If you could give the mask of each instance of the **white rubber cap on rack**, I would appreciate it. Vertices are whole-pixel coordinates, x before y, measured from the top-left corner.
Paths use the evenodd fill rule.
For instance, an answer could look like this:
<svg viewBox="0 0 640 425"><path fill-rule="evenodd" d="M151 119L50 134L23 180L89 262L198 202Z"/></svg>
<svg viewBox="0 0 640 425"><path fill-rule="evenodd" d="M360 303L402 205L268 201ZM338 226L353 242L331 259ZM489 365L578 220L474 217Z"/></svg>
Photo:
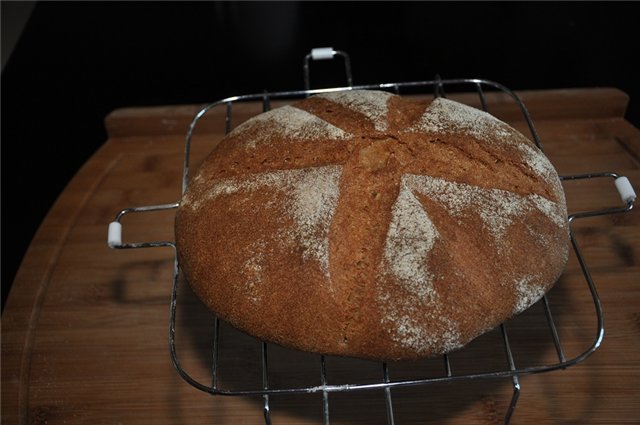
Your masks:
<svg viewBox="0 0 640 425"><path fill-rule="evenodd" d="M636 194L632 186L627 177L622 176L615 179L615 185L618 191L623 202L627 203L635 201L636 197Z"/></svg>
<svg viewBox="0 0 640 425"><path fill-rule="evenodd" d="M331 47L323 47L321 48L313 48L311 51L311 56L313 60L321 60L332 59L334 56L335 52L333 48Z"/></svg>
<svg viewBox="0 0 640 425"><path fill-rule="evenodd" d="M108 229L108 246L112 248L122 245L122 226L120 222L114 221L109 224Z"/></svg>

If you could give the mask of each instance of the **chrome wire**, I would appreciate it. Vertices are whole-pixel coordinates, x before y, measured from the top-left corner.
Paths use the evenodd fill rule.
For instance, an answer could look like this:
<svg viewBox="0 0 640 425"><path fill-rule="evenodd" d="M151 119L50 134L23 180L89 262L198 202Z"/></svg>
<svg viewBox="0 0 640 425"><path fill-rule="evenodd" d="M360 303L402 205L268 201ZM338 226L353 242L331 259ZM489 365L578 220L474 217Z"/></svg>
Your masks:
<svg viewBox="0 0 640 425"><path fill-rule="evenodd" d="M353 82L350 57L346 52L333 50L333 57L338 56L342 57L344 60L345 73L347 81L347 86L353 86ZM311 52L304 57L303 65L304 81L304 86L306 91L310 91L310 63L313 56Z"/></svg>
<svg viewBox="0 0 640 425"><path fill-rule="evenodd" d="M398 92L402 89L431 88L437 96L444 95L444 88L439 89L436 87L453 86L468 86L474 89L484 86L501 91L509 95L516 103L526 121L536 145L542 150L541 141L535 129L528 110L517 94L499 83L483 79L443 79L439 79L411 82L398 82L351 86L317 89L284 91L268 93L269 99L298 99L315 94L356 90L382 90ZM195 116L189 126L185 142L185 152L183 164L182 194L186 191L189 173L189 157L193 136L198 122L213 108L220 105L227 105L227 120L224 125L227 133L232 129L231 122L231 105L238 102L261 101L265 96L265 92L230 97L205 105Z"/></svg>
<svg viewBox="0 0 640 425"><path fill-rule="evenodd" d="M230 390L221 387L219 382L220 320L215 317L213 325L211 384L206 385L193 378L183 368L179 360L176 344L176 314L180 271L175 243L167 241L122 244L113 248L141 248L167 246L174 250L174 268L170 307L169 344L171 360L179 375L192 386L204 392L216 395L260 395L263 399L263 411L265 423L271 424L270 395L302 393L310 394L317 393L322 394L322 416L324 424L329 424L329 397L331 393L372 390L384 390L388 424L394 424L393 407L391 392L393 388L416 386L447 382L458 382L481 379L512 379L513 394L505 416L505 423L509 423L520 395L520 377L527 375L563 369L584 361L601 345L604 335L604 317L599 295L571 226L575 220L604 215L628 212L633 209L634 201L628 201L625 206L573 213L568 216L571 243L593 301L597 321L594 339L589 347L577 356L567 359L560 341L548 298L544 296L542 301L551 339L557 353L558 361L550 364L517 368L505 326L501 326L507 364L505 370L459 374L453 373L448 355L444 355L444 376L424 377L413 379L392 380L389 375L388 364L382 363L383 375L380 382L370 383L328 384L327 379L325 356L320 356L320 385L299 387L273 388L269 385L268 364L268 345L262 342L261 360L262 376L262 387ZM439 75L433 80L362 85L354 86L351 78L350 64L346 66L348 86L343 87L260 93L229 97L206 105L194 117L186 134L182 178L182 193L186 192L189 175L189 161L192 140L198 123L212 109L220 106L226 108L225 121L225 134L233 129L233 105L240 102L262 101L263 111L269 111L273 99L294 99L322 93L364 89L375 90L387 90L399 94L404 90L421 89L426 93L430 91L437 97L446 97L445 86L451 94L453 88L477 92L483 110L489 111L485 90L495 90L509 95L518 107L527 124L534 142L542 151L542 144L526 107L517 94L499 83L482 79L441 79ZM176 203L124 209L115 217L118 224L125 214L173 209L180 205ZM562 181L602 178L619 178L618 173L606 172L561 176ZM305 86L308 87L308 58L305 62ZM345 63L349 63L348 55L344 54Z"/></svg>
<svg viewBox="0 0 640 425"><path fill-rule="evenodd" d="M179 202L176 202L168 204L154 205L128 208L121 210L116 216L114 220L115 223L120 223L124 216L131 213L140 213L160 211L168 210L177 208L179 206ZM112 248L117 249L131 249L157 247L171 247L175 249L175 243L171 241L154 241L150 242L122 243L111 245Z"/></svg>
<svg viewBox="0 0 640 425"><path fill-rule="evenodd" d="M514 411L519 397L520 391L520 385L518 375L516 374L511 377L513 389L513 393L510 404L505 415L504 422L507 425L510 421ZM511 346L509 342L508 335L505 324L501 324L501 330L506 354L509 368L512 372L516 370L515 363L512 352Z"/></svg>
<svg viewBox="0 0 640 425"><path fill-rule="evenodd" d="M395 420L393 412L393 405L391 395L391 388L388 387L384 388L385 400L387 416L387 421L388 425L395 425ZM388 366L385 361L383 364L383 382L388 383L390 382Z"/></svg>
<svg viewBox="0 0 640 425"><path fill-rule="evenodd" d="M382 382L332 385L323 381L322 385L292 388L273 388L230 390L199 385L198 387L209 393L227 395L256 395L294 393L323 393L323 403L328 402L328 394L335 392L345 392L359 390L377 390L382 389L386 391L394 388L448 382L482 379L511 379L514 387L514 395L510 409L515 405L520 388L519 377L526 375L552 371L569 367L585 360L600 346L603 334L603 317L599 298L576 239L571 231L571 242L582 269L587 285L592 295L597 319L596 334L594 341L585 351L573 358L566 359L547 297L542 298L551 339L558 354L558 362L553 364L516 368L508 338L505 339L508 369L499 371L459 374L452 373L448 356L444 355L445 375L427 378L408 379L395 381L382 378ZM252 101L263 101L263 110L268 110L270 103L273 99L302 98L308 95L331 92L365 89L374 89L389 90L399 94L403 89L430 88L435 96L446 96L445 87L471 88L477 92L483 109L488 112L486 89L496 90L508 94L517 105L528 126L532 137L537 146L542 150L542 144L526 107L517 94L500 84L492 81L481 79L442 79L438 76L433 80L410 82L398 82L333 88L260 93L230 97L206 106L197 114L193 121L186 139L185 164L188 164L188 153L193 130L204 114L215 106L226 105L227 111L231 112L231 105L237 102ZM633 206L631 201L626 207L576 213L569 216L570 225L575 219L598 215L629 211ZM581 175L561 177L562 181L602 177L619 177L614 173L592 173ZM325 371L325 358L321 356L321 370ZM228 114L226 121L230 128L231 118ZM188 177L188 168L184 169L183 177ZM323 415L328 416L328 404L327 409L323 409Z"/></svg>

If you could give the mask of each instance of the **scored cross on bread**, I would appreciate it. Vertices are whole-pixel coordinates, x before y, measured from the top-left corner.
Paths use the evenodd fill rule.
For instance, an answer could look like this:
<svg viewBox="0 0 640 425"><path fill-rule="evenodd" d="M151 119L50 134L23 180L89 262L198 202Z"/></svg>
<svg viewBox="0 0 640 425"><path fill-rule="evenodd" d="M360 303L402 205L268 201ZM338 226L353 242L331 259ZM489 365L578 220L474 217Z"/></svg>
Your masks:
<svg viewBox="0 0 640 425"><path fill-rule="evenodd" d="M419 358L450 352L532 305L553 285L564 267L568 253L568 230L564 195L555 169L533 143L513 128L482 111L442 98L431 101L407 99L384 92L359 90L316 95L292 105L268 111L240 125L219 143L191 180L176 217L176 239L181 267L198 297L219 316L245 331L267 341L314 352L387 360Z"/></svg>

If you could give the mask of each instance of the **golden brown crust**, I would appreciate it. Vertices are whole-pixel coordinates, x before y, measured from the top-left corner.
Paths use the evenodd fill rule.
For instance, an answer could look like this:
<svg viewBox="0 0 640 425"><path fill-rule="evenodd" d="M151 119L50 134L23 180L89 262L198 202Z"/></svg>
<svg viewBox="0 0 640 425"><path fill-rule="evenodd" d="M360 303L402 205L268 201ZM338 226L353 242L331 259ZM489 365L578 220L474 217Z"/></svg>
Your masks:
<svg viewBox="0 0 640 425"><path fill-rule="evenodd" d="M307 351L385 360L409 359L432 356L456 349L537 301L555 282L567 262L568 234L564 196L555 170L535 146L517 131L485 113L445 99L419 102L380 92L352 91L316 96L254 118L234 130L215 149L193 177L176 216L176 236L180 265L194 291L216 314L241 329L264 340Z"/></svg>

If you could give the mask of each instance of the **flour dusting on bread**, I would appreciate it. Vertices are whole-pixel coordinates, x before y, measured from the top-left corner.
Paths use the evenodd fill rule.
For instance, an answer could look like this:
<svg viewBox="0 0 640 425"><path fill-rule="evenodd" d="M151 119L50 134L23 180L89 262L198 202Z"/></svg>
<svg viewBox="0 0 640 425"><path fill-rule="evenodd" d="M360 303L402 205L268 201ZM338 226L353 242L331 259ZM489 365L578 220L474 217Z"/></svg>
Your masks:
<svg viewBox="0 0 640 425"><path fill-rule="evenodd" d="M539 276L526 276L515 279L514 286L516 297L516 303L513 310L513 315L521 313L543 297L546 291L545 286L539 284L540 278Z"/></svg>
<svg viewBox="0 0 640 425"><path fill-rule="evenodd" d="M417 123L408 130L410 131L433 132L462 131L473 135L478 138L485 139L489 136L494 138L505 139L512 137L514 132L510 127L484 111L456 102L443 98L436 98L426 109L424 113Z"/></svg>
<svg viewBox="0 0 640 425"><path fill-rule="evenodd" d="M406 185L402 185L400 192L395 203L392 208L392 216L389 226L384 249L384 259L385 263L383 269L387 269L397 280L401 282L404 288L421 299L434 296L434 292L431 283L433 275L428 269L428 256L438 236L438 232L421 204Z"/></svg>
<svg viewBox="0 0 640 425"><path fill-rule="evenodd" d="M427 329L423 327L417 317L410 310L402 314L392 317L396 332L393 336L398 343L414 350L419 353L423 353L436 347L438 351L449 352L461 347L460 336L456 326L454 322L444 316L440 316L437 320L440 326L433 329Z"/></svg>
<svg viewBox="0 0 640 425"><path fill-rule="evenodd" d="M276 190L286 195L287 203L282 211L292 217L296 223L287 236L294 237L297 242L303 246L303 259L315 258L318 262L325 276L329 277L328 236L329 228L337 203L339 192L339 182L342 168L338 166L326 166L324 167L312 167L299 170L284 170L219 180L210 188L206 197L210 200L214 200L219 196L241 192L248 196L254 191L266 189ZM256 205L256 209L268 207L267 205Z"/></svg>
<svg viewBox="0 0 640 425"><path fill-rule="evenodd" d="M398 344L422 355L434 350L438 352L450 352L462 346L461 337L456 321L444 315L436 294L430 299L417 299L412 302L405 298L398 299L392 294L392 290L388 286L378 285L378 296L377 300L383 313L381 317L381 325L388 330L391 338ZM427 328L423 324L425 314L435 325Z"/></svg>
<svg viewBox="0 0 640 425"><path fill-rule="evenodd" d="M243 265L243 272L246 277L246 283L247 291L252 302L257 303L260 301L260 291L256 288L263 284L263 276L265 271L263 265L266 259L265 251L266 249L266 242L263 240L258 240L251 244L250 249L252 255Z"/></svg>
<svg viewBox="0 0 640 425"><path fill-rule="evenodd" d="M535 194L524 196L500 189L488 189L462 183L452 182L441 178L419 175L404 175L403 180L407 186L444 206L451 215L456 216L467 214L478 214L482 220L486 230L490 232L495 241L500 242L516 218L520 217L534 209L539 211L555 225L560 227L565 223L566 217L563 212L563 206Z"/></svg>
<svg viewBox="0 0 640 425"><path fill-rule="evenodd" d="M246 122L239 126L230 133L231 136L238 136L260 125L269 127L246 142L248 147L254 148L262 143L268 143L273 139L273 134L277 134L281 137L294 141L317 140L345 140L351 137L349 133L304 110L288 105L261 114Z"/></svg>
<svg viewBox="0 0 640 425"><path fill-rule="evenodd" d="M373 123L376 130L382 132L387 130L388 126L388 122L386 118L388 111L388 99L394 95L390 93L380 91L359 90L355 91L334 92L317 95L318 97L325 98L364 115Z"/></svg>

